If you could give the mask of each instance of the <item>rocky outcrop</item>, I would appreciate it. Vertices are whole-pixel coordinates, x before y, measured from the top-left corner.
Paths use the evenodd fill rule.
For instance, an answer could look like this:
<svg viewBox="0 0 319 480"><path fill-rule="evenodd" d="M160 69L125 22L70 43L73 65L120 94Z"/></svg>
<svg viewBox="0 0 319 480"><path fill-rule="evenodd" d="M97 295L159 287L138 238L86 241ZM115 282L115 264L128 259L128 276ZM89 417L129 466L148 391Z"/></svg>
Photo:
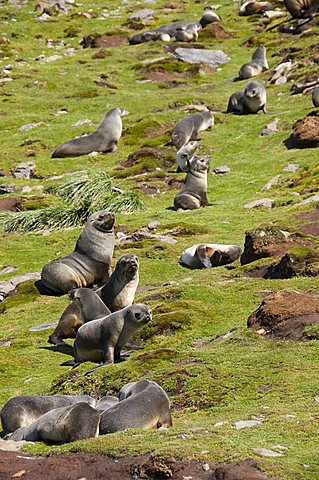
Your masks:
<svg viewBox="0 0 319 480"><path fill-rule="evenodd" d="M259 227L246 233L244 249L241 259L241 264L244 265L252 262L261 258L273 257L274 256L280 256L286 253L293 242L292 238L289 232L273 227Z"/></svg>
<svg viewBox="0 0 319 480"><path fill-rule="evenodd" d="M274 340L290 340L301 341L307 338L304 334L305 328L311 326L319 324L319 296L297 291L283 290L272 294L265 298L257 309L248 319L247 326L252 328L265 337Z"/></svg>
<svg viewBox="0 0 319 480"><path fill-rule="evenodd" d="M312 112L305 117L296 121L293 126L293 132L289 140L291 147L296 148L315 148L319 147L319 112L315 111L316 112Z"/></svg>

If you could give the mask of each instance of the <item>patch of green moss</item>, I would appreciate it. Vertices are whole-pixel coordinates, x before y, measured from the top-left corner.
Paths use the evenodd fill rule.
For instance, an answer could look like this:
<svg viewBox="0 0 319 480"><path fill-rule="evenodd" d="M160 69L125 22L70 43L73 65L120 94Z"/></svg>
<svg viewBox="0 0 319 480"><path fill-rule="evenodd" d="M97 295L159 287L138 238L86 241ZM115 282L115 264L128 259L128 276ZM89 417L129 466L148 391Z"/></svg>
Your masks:
<svg viewBox="0 0 319 480"><path fill-rule="evenodd" d="M155 71L173 73L188 73L194 75L198 73L199 67L198 65L190 64L189 63L171 59L164 59L158 61L147 64L140 64L135 66L135 70L141 73L147 73Z"/></svg>
<svg viewBox="0 0 319 480"><path fill-rule="evenodd" d="M318 258L318 254L312 249L306 246L298 245L294 245L296 246L291 247L288 251L289 256L293 258L295 260L299 262L305 262L312 259Z"/></svg>
<svg viewBox="0 0 319 480"><path fill-rule="evenodd" d="M112 172L112 176L116 178L126 178L135 175L139 175L146 172L154 171L159 165L158 161L154 158L146 158L141 161L135 165L131 167L127 167L122 170L115 170Z"/></svg>
<svg viewBox="0 0 319 480"><path fill-rule="evenodd" d="M278 32L274 31L270 31L272 32L267 32L253 36L249 39L249 44L252 46L256 47L260 46L264 46L268 48L279 46L281 45L282 41Z"/></svg>
<svg viewBox="0 0 319 480"><path fill-rule="evenodd" d="M319 324L317 324L315 325L306 327L304 330L303 334L306 338L315 340L319 340Z"/></svg>
<svg viewBox="0 0 319 480"><path fill-rule="evenodd" d="M125 130L123 134L123 138L121 141L126 145L131 145L135 144L142 139L148 138L149 133L153 130L154 131L161 130L162 126L159 122L151 119L141 119L132 126Z"/></svg>
<svg viewBox="0 0 319 480"><path fill-rule="evenodd" d="M154 308L152 308L153 312L153 318L151 322L141 328L138 332L137 336L146 340L156 335L172 335L175 331L180 330L185 328L191 324L191 317L185 305L183 311L181 308L181 302L176 302L172 308L165 307L165 308L159 306Z"/></svg>
<svg viewBox="0 0 319 480"><path fill-rule="evenodd" d="M28 280L18 285L15 291L3 300L0 305L0 314L4 313L9 309L35 301L36 298L40 296L39 292L35 286L34 280Z"/></svg>
<svg viewBox="0 0 319 480"><path fill-rule="evenodd" d="M24 201L23 206L23 210L35 210L43 208L50 206L52 206L52 202L49 201L47 197L34 197Z"/></svg>
<svg viewBox="0 0 319 480"><path fill-rule="evenodd" d="M154 138L150 138L144 141L141 145L143 147L154 147L163 146L167 144L169 142L170 138L168 135L161 135L159 136Z"/></svg>

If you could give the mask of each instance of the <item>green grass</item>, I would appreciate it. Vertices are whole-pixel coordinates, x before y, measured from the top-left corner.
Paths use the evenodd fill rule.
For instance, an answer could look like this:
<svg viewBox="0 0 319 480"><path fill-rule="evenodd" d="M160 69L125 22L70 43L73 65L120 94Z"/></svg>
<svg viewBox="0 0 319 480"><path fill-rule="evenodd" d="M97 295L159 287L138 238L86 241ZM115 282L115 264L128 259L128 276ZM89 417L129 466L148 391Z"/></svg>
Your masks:
<svg viewBox="0 0 319 480"><path fill-rule="evenodd" d="M150 453L162 458L173 457L227 462L252 457L267 474L285 480L317 480L319 473L317 446L318 416L318 328L307 328L308 342L268 342L246 328L247 318L259 305L265 293L288 288L319 293L319 279L300 277L284 280L270 280L242 277L253 265L241 267L237 261L233 266L202 270L188 270L177 263L181 252L193 244L203 242L244 245L245 231L264 224L295 232L302 223L295 215L315 208L311 205L299 207L294 204L318 191L318 170L313 149L288 150L283 142L290 136L293 122L313 110L310 96L291 96L291 81L281 86L267 86L267 115L234 116L224 114L230 94L244 86L246 81L232 83L241 65L249 60L256 45L266 42L270 71L286 58L278 55L278 50L291 47L301 49L294 55L300 63L294 76L299 78L318 67L309 55L317 41L315 36L280 36L276 31L256 33L260 26L258 18L238 17L236 4L224 1L218 11L232 37L220 41L206 34L198 42L208 48L221 48L231 59L214 74L201 74L195 67L185 83L175 88L162 88L165 84L137 82L150 70L160 68L170 73L187 70L187 66L173 61L166 44L159 42L105 49L106 58L92 58L98 49L82 49L79 42L90 33L102 33L131 35L135 32L122 24L128 19L129 7L115 0L108 2L84 0L74 13L93 9L93 18L73 15L55 17L52 21L40 23L33 17L34 0L17 9L8 4L0 8L0 22L10 13L17 19L2 25L7 44L0 43L0 66L12 64L11 81L1 86L2 105L0 118L1 166L8 176L1 178L1 185L15 185L18 195L23 186L44 186L43 194L36 190L24 194L26 214L37 216L41 208L59 211L59 232L49 225L50 232L13 232L0 235L0 268L10 265L16 266L15 272L0 277L3 282L16 275L40 270L49 261L72 252L86 215L70 223L72 215L64 212L66 207L77 213L83 204L90 209L105 207L100 202L111 193L114 184L129 195L121 197L125 207L143 202L145 209L131 213L116 212L116 231L121 224L133 233L157 219L161 225L158 231L173 237L173 228L181 227L174 245L152 239L123 246L115 251L113 265L123 253L136 253L140 260L140 285L154 288L137 294L136 302L146 301L153 310L154 320L135 335L143 346L125 362L98 371L87 377L83 375L90 367L88 363L72 371L60 366L73 351L50 346L46 341L51 331L29 332L29 327L58 320L68 302L67 297L40 297L30 281L0 305L0 342L11 342L11 346L1 346L0 367L1 377L0 406L14 395L58 393L116 394L123 384L143 378L155 380L169 392L172 402L174 428L167 431L130 431L56 447L39 444L28 446L28 452L44 455L69 451L93 451L118 456ZM167 188L167 178L183 179L183 174L174 174L175 165L163 167L152 158L120 171L118 167L129 155L145 147L155 147L165 155L174 148L166 145L175 122L187 114L181 106L198 102L216 107L215 126L201 134L202 152L212 156L207 197L213 205L196 211L176 212L171 210L176 189ZM121 107L130 113L123 118L123 133L117 153L66 159L51 159L51 153L62 142L95 130L90 126L73 127L72 123L88 118L97 126L108 108ZM164 0L157 0L154 27L180 18L198 21L204 6L192 0L180 3L178 10L163 10ZM16 164L32 159L36 164L35 177L28 181L14 179L10 173ZM261 457L252 450L257 447L269 448L279 444L288 448L280 458ZM243 204L267 196L275 199L276 208L245 210ZM279 118L280 132L268 137L259 137L261 130L275 118ZM235 421L262 417L263 424L241 430L233 429ZM152 198L136 190L144 182L154 183L162 191ZM34 59L41 55L65 54L67 48L74 48L74 55L46 63ZM104 9L113 10L121 6L119 19L98 20ZM276 174L281 174L280 182L265 193L260 189ZM61 49L46 48L46 39L63 40L66 46ZM93 190L74 173L85 170L93 180ZM213 175L213 168L221 165L228 165L232 172L223 176ZM103 89L95 83L101 75L118 89ZM18 133L20 126L35 122L44 122L34 129ZM301 166L294 174L282 170L290 162ZM142 61L165 56L165 61L145 66ZM257 79L266 84L270 72L265 72ZM60 180L48 180L53 175L72 174ZM233 329L229 339L213 341ZM63 107L68 114L54 116ZM158 298L146 299L156 293Z"/></svg>

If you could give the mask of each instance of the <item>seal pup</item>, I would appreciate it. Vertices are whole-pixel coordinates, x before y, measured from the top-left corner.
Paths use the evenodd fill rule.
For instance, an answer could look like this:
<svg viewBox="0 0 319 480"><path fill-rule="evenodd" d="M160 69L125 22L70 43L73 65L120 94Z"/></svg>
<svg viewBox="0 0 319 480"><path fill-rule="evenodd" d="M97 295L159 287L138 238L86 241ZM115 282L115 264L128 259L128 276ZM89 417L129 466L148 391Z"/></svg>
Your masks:
<svg viewBox="0 0 319 480"><path fill-rule="evenodd" d="M314 107L319 107L319 87L317 87L313 90L312 95L312 100Z"/></svg>
<svg viewBox="0 0 319 480"><path fill-rule="evenodd" d="M131 428L141 428L145 429L160 428L167 428L172 426L172 421L170 409L170 402L166 393L157 383L147 380L141 380L130 384L129 391L123 400L109 409L104 413L101 414L99 434L103 435L114 432L121 431Z"/></svg>
<svg viewBox="0 0 319 480"><path fill-rule="evenodd" d="M203 112L192 114L179 120L174 126L172 134L172 142L175 147L179 150L181 148L191 140L197 140L198 134L202 131L207 129L213 125L213 117L210 111L208 110Z"/></svg>
<svg viewBox="0 0 319 480"><path fill-rule="evenodd" d="M118 143L122 133L122 111L118 108L111 108L105 115L102 121L95 132L86 136L82 136L68 141L56 148L52 155L52 158L57 158L76 157L88 154L94 151L106 153L109 152L116 152Z"/></svg>
<svg viewBox="0 0 319 480"><path fill-rule="evenodd" d="M113 272L108 282L104 286L97 290L97 294L99 295L106 306L113 312L120 310L134 303L135 295L139 280L139 260L137 256L133 254L125 254L119 259Z"/></svg>
<svg viewBox="0 0 319 480"><path fill-rule="evenodd" d="M210 156L196 157L196 155L192 162L193 163L187 162L188 170L184 184L181 189L176 195L174 199L174 206L176 210L180 208L184 210L195 209L200 208L200 206L206 206L209 204L207 198L207 175L210 162Z"/></svg>
<svg viewBox="0 0 319 480"><path fill-rule="evenodd" d="M226 114L227 113L250 114L257 113L260 109L266 114L266 91L263 85L259 82L255 81L252 81L247 84L246 88L232 94L229 100Z"/></svg>
<svg viewBox="0 0 319 480"><path fill-rule="evenodd" d="M189 26L185 29L179 28L176 29L175 36L176 40L178 40L184 42L188 42L197 41L198 39L198 31L200 27L198 24L194 24Z"/></svg>
<svg viewBox="0 0 319 480"><path fill-rule="evenodd" d="M91 321L82 325L77 332L74 344L74 351L75 353L74 360L64 362L60 365L70 366L74 367L83 362L89 361L103 364L91 370L88 373L102 366L116 362L121 361L121 350L133 333L141 326L149 322L152 318L152 313L148 306L144 304L134 304L103 318Z"/></svg>
<svg viewBox="0 0 319 480"><path fill-rule="evenodd" d="M247 16L255 14L261 14L265 12L266 11L273 10L273 5L269 2L259 2L251 1L251 0L246 2L240 7L239 14L241 16Z"/></svg>
<svg viewBox="0 0 319 480"><path fill-rule="evenodd" d="M100 417L100 413L87 403L81 402L73 405L54 409L46 413L33 422L28 426L20 428L10 435L9 439L13 441L43 441L49 443L65 443L98 436Z"/></svg>
<svg viewBox="0 0 319 480"><path fill-rule="evenodd" d="M162 41L170 41L171 37L166 33L160 31L154 30L150 31L149 31L133 35L129 40L129 45L134 45L151 41L161 40Z"/></svg>
<svg viewBox="0 0 319 480"><path fill-rule="evenodd" d="M52 344L61 345L65 344L64 339L69 338L75 338L77 330L83 323L109 315L111 312L99 296L94 290L87 288L80 288L69 291L69 296L72 301L63 312L57 326L53 332L49 337L48 342Z"/></svg>
<svg viewBox="0 0 319 480"><path fill-rule="evenodd" d="M43 268L41 274L41 287L44 287L45 293L53 295L62 295L75 288L86 287L91 287L95 284L102 285L109 279L109 272L114 246L114 228L115 217L112 212L104 211L100 211L91 215L87 221L84 230L80 235L77 241L74 251L67 256L60 259L49 262Z"/></svg>
<svg viewBox="0 0 319 480"><path fill-rule="evenodd" d="M284 3L288 11L293 18L309 18L314 16L318 12L319 8L319 4L318 0L284 0Z"/></svg>
<svg viewBox="0 0 319 480"><path fill-rule="evenodd" d="M194 141L190 141L179 149L176 155L176 159L178 164L178 168L177 171L180 172L187 172L188 168L187 165L187 161L191 163L198 147L198 142Z"/></svg>
<svg viewBox="0 0 319 480"><path fill-rule="evenodd" d="M155 31L167 34L171 36L176 36L176 33L179 29L179 31L184 30L192 30L196 25L197 29L201 28L200 24L196 22L191 22L180 21L165 25L159 27L155 29Z"/></svg>
<svg viewBox="0 0 319 480"><path fill-rule="evenodd" d="M247 79L258 75L264 71L268 70L269 66L266 57L266 48L263 46L259 46L255 51L252 56L252 60L241 67L239 71L239 79Z"/></svg>
<svg viewBox="0 0 319 480"><path fill-rule="evenodd" d="M6 434L11 433L22 427L27 426L46 413L54 409L69 406L81 402L85 402L94 407L95 405L95 399L87 395L62 395L36 396L29 395L27 396L19 396L9 399L3 407L1 413L1 419L3 431Z"/></svg>
<svg viewBox="0 0 319 480"><path fill-rule="evenodd" d="M235 245L213 244L206 243L204 244L197 244L184 250L180 258L180 262L190 268L208 268L225 265L233 262L241 256L242 250L239 246Z"/></svg>

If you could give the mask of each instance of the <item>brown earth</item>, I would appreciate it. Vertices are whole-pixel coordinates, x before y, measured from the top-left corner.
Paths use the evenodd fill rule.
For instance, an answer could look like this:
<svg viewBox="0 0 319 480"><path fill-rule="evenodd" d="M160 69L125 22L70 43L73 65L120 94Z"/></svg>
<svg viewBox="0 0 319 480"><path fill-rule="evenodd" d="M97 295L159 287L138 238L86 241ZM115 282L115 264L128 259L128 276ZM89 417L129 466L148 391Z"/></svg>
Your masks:
<svg viewBox="0 0 319 480"><path fill-rule="evenodd" d="M2 197L4 198L0 198L0 211L11 211L16 212L21 210L22 203L23 199L19 197L18 198L10 197Z"/></svg>
<svg viewBox="0 0 319 480"><path fill-rule="evenodd" d="M280 256L286 253L293 244L292 237L288 234L279 229L265 227L267 228L258 227L258 228L245 232L245 239L244 250L241 259L241 264L245 265L259 259L276 256Z"/></svg>
<svg viewBox="0 0 319 480"><path fill-rule="evenodd" d="M299 219L312 222L313 223L305 223L302 225L298 227L298 231L315 236L319 236L319 207L316 207L315 210L308 212L301 213L295 216Z"/></svg>
<svg viewBox="0 0 319 480"><path fill-rule="evenodd" d="M21 452L14 452L0 451L0 480L7 480L13 478L20 478L28 480L38 480L44 478L48 480L126 480L155 480L167 479L182 480L188 477L198 480L268 480L266 476L255 466L252 460L246 460L237 464L222 466L213 465L210 461L206 463L193 461L157 460L148 455L137 457L129 457L118 459L114 459L104 455L94 454L77 454L73 453L49 457L31 457Z"/></svg>
<svg viewBox="0 0 319 480"><path fill-rule="evenodd" d="M315 111L309 114L305 117L296 121L293 126L293 132L290 137L286 142L287 148L315 148L319 147L319 112Z"/></svg>
<svg viewBox="0 0 319 480"><path fill-rule="evenodd" d="M124 36L118 35L109 35L95 34L91 34L81 40L81 45L85 48L99 48L118 47L124 45L128 45L128 38Z"/></svg>
<svg viewBox="0 0 319 480"><path fill-rule="evenodd" d="M256 330L268 339L275 340L291 340L300 341L307 340L303 334L305 327L319 324L319 297L311 294L295 291L283 290L274 293L266 297L258 308L248 319L247 326Z"/></svg>

